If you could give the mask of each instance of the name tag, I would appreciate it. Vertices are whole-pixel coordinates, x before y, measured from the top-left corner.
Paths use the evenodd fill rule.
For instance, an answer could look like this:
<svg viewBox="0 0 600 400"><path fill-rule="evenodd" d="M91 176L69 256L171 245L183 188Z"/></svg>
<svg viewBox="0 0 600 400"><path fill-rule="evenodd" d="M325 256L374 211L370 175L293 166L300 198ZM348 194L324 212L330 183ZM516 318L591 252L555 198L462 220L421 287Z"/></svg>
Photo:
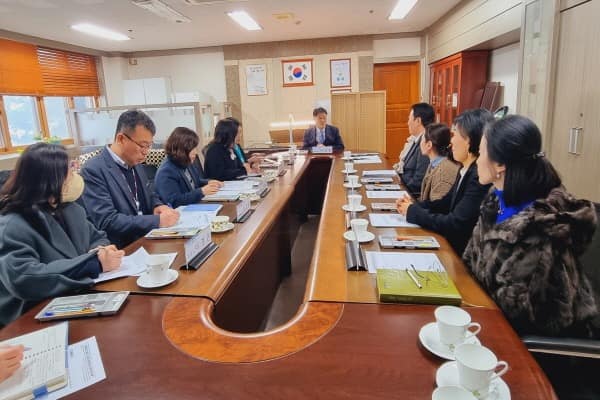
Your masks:
<svg viewBox="0 0 600 400"><path fill-rule="evenodd" d="M314 146L316 147L312 147L311 152L314 154L332 154L333 151L333 147L331 146Z"/></svg>
<svg viewBox="0 0 600 400"><path fill-rule="evenodd" d="M208 225L191 238L184 243L184 250L185 254L186 264L188 264L201 252L212 242L211 237L211 232L210 225Z"/></svg>
<svg viewBox="0 0 600 400"><path fill-rule="evenodd" d="M240 201L236 207L236 220L240 221L245 214L249 212L251 206L251 202L250 199L245 199Z"/></svg>

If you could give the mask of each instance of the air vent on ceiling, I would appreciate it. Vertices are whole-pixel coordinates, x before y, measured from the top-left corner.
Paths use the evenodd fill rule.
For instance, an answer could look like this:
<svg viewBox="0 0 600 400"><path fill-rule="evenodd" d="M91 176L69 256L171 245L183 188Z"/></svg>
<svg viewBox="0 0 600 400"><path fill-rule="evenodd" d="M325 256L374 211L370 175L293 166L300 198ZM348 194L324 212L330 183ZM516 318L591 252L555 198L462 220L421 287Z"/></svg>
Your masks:
<svg viewBox="0 0 600 400"><path fill-rule="evenodd" d="M158 16L166 19L173 22L180 23L191 22L191 19L175 10L167 4L160 0L131 0L132 3L137 6L155 14Z"/></svg>
<svg viewBox="0 0 600 400"><path fill-rule="evenodd" d="M245 2L249 0L183 0L186 4L193 5L211 5L224 4L228 3Z"/></svg>
<svg viewBox="0 0 600 400"><path fill-rule="evenodd" d="M285 13L281 13L273 14L273 16L276 20L281 21L290 21L294 19L294 14L289 12Z"/></svg>

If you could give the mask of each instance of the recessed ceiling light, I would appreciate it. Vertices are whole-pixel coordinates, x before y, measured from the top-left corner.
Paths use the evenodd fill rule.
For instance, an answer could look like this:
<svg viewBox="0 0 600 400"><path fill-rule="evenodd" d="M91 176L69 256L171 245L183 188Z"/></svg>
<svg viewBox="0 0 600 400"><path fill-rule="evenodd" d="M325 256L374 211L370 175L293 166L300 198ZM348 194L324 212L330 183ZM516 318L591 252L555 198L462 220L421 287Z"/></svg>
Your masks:
<svg viewBox="0 0 600 400"><path fill-rule="evenodd" d="M130 40L131 38L123 34L104 28L92 24L86 23L81 23L70 26L72 29L91 35L110 40L121 41Z"/></svg>
<svg viewBox="0 0 600 400"><path fill-rule="evenodd" d="M228 12L227 15L234 20L234 21L247 30L253 31L254 30L263 30L254 19L245 11L235 11L233 12Z"/></svg>
<svg viewBox="0 0 600 400"><path fill-rule="evenodd" d="M417 2L419 0L398 0L398 2L392 11L388 18L390 20L394 20L403 19L411 10Z"/></svg>

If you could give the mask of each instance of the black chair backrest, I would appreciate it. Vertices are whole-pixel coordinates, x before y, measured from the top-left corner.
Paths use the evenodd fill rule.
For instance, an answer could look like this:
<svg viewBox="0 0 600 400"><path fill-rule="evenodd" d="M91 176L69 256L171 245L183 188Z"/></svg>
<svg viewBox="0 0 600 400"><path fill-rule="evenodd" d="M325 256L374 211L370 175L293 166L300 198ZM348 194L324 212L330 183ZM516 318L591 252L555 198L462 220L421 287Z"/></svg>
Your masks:
<svg viewBox="0 0 600 400"><path fill-rule="evenodd" d="M598 219L597 227L591 242L588 248L581 258L583 270L592 285L597 300L600 305L600 203L594 203L595 208Z"/></svg>
<svg viewBox="0 0 600 400"><path fill-rule="evenodd" d="M0 171L0 189L2 188L10 176L10 175L12 172L12 170L4 170Z"/></svg>

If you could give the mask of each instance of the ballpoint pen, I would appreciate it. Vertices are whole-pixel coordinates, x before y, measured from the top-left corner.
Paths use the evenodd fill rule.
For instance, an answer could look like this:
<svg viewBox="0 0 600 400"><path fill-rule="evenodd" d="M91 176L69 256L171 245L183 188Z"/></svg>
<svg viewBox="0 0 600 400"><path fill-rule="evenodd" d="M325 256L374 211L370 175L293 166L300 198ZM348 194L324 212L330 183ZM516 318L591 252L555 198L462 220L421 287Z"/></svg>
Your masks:
<svg viewBox="0 0 600 400"><path fill-rule="evenodd" d="M422 289L422 285L420 284L416 278L412 273L410 270L406 269L406 272L415 284L419 289Z"/></svg>

